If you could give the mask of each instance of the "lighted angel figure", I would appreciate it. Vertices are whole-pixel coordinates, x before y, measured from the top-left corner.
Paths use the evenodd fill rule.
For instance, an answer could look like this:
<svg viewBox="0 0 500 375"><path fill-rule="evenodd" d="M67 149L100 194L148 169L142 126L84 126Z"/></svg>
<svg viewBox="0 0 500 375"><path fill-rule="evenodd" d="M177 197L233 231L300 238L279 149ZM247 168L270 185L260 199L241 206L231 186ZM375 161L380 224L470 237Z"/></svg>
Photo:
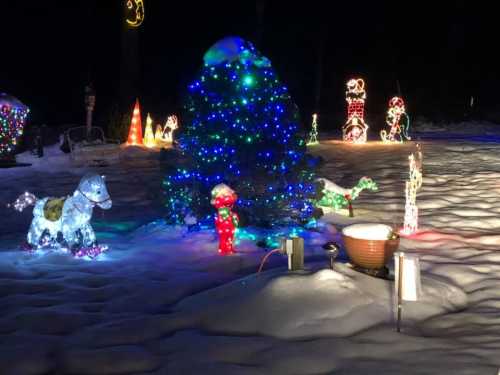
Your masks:
<svg viewBox="0 0 500 375"><path fill-rule="evenodd" d="M103 209L110 209L112 205L111 199L106 187L105 177L97 174L88 174L82 178L75 192L70 196L58 198L50 197L38 199L32 194L27 192L21 195L12 205L16 210L21 211L27 207L34 205L33 212L33 219L27 237L28 244L35 249L47 247L66 247L78 253L81 249L98 249L95 232L90 224L94 206L98 206Z"/></svg>
<svg viewBox="0 0 500 375"><path fill-rule="evenodd" d="M389 132L382 130L380 134L381 138L384 143L401 143L412 138L408 135L409 125L409 117L406 112L405 104L402 98L398 97L393 97L389 102L389 108L387 112L386 119L386 124L390 127Z"/></svg>
<svg viewBox="0 0 500 375"><path fill-rule="evenodd" d="M348 116L346 124L343 127L343 140L352 143L365 143L367 139L367 134L368 126L364 120L364 106L366 97L365 84L362 79L352 79L347 82L346 100L348 104Z"/></svg>

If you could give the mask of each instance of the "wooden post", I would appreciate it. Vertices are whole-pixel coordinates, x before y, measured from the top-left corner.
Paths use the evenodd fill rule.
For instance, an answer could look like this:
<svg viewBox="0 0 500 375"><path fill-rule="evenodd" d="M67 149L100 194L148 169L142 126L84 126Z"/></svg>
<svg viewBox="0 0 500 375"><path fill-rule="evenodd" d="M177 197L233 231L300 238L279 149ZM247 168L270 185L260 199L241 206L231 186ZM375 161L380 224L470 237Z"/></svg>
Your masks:
<svg viewBox="0 0 500 375"><path fill-rule="evenodd" d="M398 256L398 275L397 296L397 332L400 332L401 327L402 311L402 290L403 268L403 254L399 253Z"/></svg>
<svg viewBox="0 0 500 375"><path fill-rule="evenodd" d="M86 124L87 139L91 140L90 139L90 138L92 127L92 116L93 106L88 105L86 109L87 109Z"/></svg>
<svg viewBox="0 0 500 375"><path fill-rule="evenodd" d="M349 197L348 200L348 205L349 213L349 217L354 217L353 209L352 205L352 201Z"/></svg>
<svg viewBox="0 0 500 375"><path fill-rule="evenodd" d="M86 120L86 135L87 141L91 141L90 134L91 136L92 124L92 113L94 109L95 105L96 95L95 96L95 91L92 84L90 82L85 88L85 99L86 115L87 113Z"/></svg>
<svg viewBox="0 0 500 375"><path fill-rule="evenodd" d="M293 239L292 237L293 245L293 252L291 258L291 270L294 271L299 270L303 270L304 266L304 239L300 237L294 237Z"/></svg>

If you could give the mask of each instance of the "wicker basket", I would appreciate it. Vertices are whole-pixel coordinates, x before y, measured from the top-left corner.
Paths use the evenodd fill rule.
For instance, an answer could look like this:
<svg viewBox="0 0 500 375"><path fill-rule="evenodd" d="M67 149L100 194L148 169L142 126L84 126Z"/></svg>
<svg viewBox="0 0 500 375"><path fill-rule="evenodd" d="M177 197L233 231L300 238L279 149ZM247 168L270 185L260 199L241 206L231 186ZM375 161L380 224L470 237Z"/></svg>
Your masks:
<svg viewBox="0 0 500 375"><path fill-rule="evenodd" d="M343 230L342 235L346 251L352 263L357 266L368 269L379 269L385 266L385 265L393 256L394 252L398 249L400 240L399 238L390 240L368 239L355 238L344 234Z"/></svg>

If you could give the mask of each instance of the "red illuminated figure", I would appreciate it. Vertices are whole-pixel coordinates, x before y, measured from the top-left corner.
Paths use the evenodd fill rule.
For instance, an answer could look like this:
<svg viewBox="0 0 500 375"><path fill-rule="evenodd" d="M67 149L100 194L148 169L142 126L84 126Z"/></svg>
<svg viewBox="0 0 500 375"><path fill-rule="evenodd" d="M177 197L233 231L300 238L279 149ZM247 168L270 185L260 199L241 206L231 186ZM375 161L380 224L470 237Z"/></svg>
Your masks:
<svg viewBox="0 0 500 375"><path fill-rule="evenodd" d="M346 124L343 127L343 140L347 142L356 143L365 143L367 139L367 134L368 126L364 120L364 108L366 96L365 85L364 81L361 79L352 79L347 82L346 100L348 105L348 116Z"/></svg>
<svg viewBox="0 0 500 375"><path fill-rule="evenodd" d="M233 246L235 233L239 220L238 215L231 210L237 199L236 193L228 186L224 184L220 184L213 187L211 194L212 196L211 203L218 211L215 220L216 229L219 235L219 253L222 255L234 254L234 250Z"/></svg>

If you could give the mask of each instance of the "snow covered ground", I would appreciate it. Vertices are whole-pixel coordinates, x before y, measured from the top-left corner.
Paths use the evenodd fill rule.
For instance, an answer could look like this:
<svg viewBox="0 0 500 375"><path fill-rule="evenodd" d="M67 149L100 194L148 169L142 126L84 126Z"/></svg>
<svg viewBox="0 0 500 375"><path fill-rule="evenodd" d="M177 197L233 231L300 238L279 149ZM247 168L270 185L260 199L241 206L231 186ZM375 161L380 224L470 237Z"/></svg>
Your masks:
<svg viewBox="0 0 500 375"><path fill-rule="evenodd" d="M186 228L166 227L161 220L161 167L157 153L128 150L121 165L93 169L106 176L113 206L108 212L96 209L92 223L100 241L109 245L111 250L94 261L74 259L65 254L27 254L18 249L31 220L31 212L18 214L4 207L27 189L38 196L70 194L87 168L73 168L56 147L47 152L51 157L27 167L0 170L0 374L237 374L474 374L496 375L500 365L500 146L491 124L487 130L492 137L484 138L485 130L475 123L476 133L456 136L448 141L435 133L421 134L424 181L417 200L420 209L421 231L408 239L402 239L400 248L421 254L423 301L405 303L403 333L397 334L393 323L392 283L355 272L340 262L330 271L321 245L327 241L341 241L338 232L346 223L379 222L400 227L403 221L404 182L408 174L408 155L415 145L348 145L328 140L310 150L325 159L320 175L349 188L365 175L379 183L379 192L363 192L354 203L355 218L326 215L316 231L303 232L306 242L306 271L288 274L285 260L278 255L271 257L262 274L254 275L264 252L254 241L266 234L251 227L244 232L235 256L221 257L216 254L217 239L210 229L190 234Z"/></svg>

